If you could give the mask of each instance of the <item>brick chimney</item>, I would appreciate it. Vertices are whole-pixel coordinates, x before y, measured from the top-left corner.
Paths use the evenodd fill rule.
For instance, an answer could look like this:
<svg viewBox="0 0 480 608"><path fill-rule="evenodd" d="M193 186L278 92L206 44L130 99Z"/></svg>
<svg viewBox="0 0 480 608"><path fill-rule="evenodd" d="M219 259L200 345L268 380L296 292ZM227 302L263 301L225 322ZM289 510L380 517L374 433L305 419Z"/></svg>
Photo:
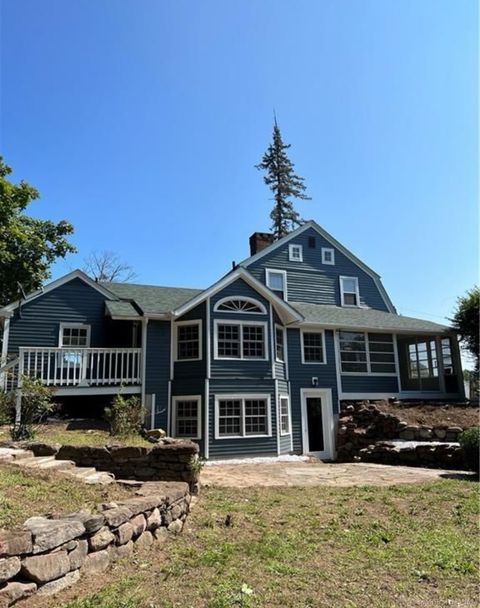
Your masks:
<svg viewBox="0 0 480 608"><path fill-rule="evenodd" d="M274 235L270 233L255 232L251 235L249 239L250 249L250 255L254 255L267 247L272 244L274 239Z"/></svg>

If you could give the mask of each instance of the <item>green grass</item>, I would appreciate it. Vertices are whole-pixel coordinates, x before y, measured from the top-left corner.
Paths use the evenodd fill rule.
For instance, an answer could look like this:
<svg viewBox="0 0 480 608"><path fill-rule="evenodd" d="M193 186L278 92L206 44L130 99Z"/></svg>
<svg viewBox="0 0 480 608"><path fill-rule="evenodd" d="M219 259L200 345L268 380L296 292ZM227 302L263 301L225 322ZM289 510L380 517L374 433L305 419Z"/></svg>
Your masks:
<svg viewBox="0 0 480 608"><path fill-rule="evenodd" d="M169 608L191 606L202 608L301 608L336 607L381 608L463 606L477 606L478 556L478 485L469 481L446 480L437 482L392 487L332 488L297 488L205 489L188 520L186 531L162 548L155 545L152 549L114 567L104 578L96 581L97 588L71 591L70 601L67 594L49 604L42 597L42 607L87 608ZM226 515L231 514L233 526L225 526Z"/></svg>

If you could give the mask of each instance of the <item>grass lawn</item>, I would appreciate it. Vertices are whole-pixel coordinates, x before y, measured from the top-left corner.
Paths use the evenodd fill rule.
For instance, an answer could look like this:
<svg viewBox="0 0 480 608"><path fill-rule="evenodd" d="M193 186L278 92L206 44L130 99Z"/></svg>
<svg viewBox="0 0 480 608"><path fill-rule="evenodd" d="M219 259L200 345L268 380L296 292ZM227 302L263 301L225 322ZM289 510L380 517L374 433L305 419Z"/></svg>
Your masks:
<svg viewBox="0 0 480 608"><path fill-rule="evenodd" d="M175 607L218 608L242 607L325 608L477 607L478 529L478 485L470 481L444 480L431 483L391 487L333 488L329 487L297 488L205 489L196 504L183 534L170 540L162 548L156 546L116 565L102 577L83 581L60 596L28 605L46 608L171 608ZM227 515L231 515L231 525L225 525Z"/></svg>
<svg viewBox="0 0 480 608"><path fill-rule="evenodd" d="M66 513L76 511L83 508L93 508L97 503L106 502L131 495L129 491L114 484L105 487L86 484L57 475L53 473L27 472L12 466L1 466L0 471L0 527L9 526L23 523L30 516L51 513L53 509L57 513Z"/></svg>

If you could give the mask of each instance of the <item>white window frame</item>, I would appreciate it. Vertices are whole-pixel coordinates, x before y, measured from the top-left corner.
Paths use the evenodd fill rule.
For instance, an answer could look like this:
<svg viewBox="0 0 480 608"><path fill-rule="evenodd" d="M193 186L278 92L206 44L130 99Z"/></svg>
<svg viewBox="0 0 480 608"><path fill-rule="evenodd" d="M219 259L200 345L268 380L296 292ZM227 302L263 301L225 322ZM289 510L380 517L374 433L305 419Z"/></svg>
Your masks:
<svg viewBox="0 0 480 608"><path fill-rule="evenodd" d="M245 439L251 439L268 437L272 437L271 412L271 396L269 393L259 394L254 394L242 393L240 394L216 394L214 398L215 402L215 439L218 440ZM241 401L241 423L242 435L235 435L221 436L219 432L219 402L225 400L237 400ZM247 435L245 433L245 400L266 400L267 416L267 434Z"/></svg>
<svg viewBox="0 0 480 608"><path fill-rule="evenodd" d="M281 363L285 363L286 359L286 332L285 328L277 324L275 326L275 359L276 361ZM284 358L280 360L277 356L277 332L279 329L282 333L283 337L283 350Z"/></svg>
<svg viewBox="0 0 480 608"><path fill-rule="evenodd" d="M214 360L241 361L269 361L268 323L265 321L245 321L226 319L214 319ZM231 357L219 356L218 351L218 325L240 325L240 357ZM243 352L243 326L263 326L264 330L264 357L262 358L244 357Z"/></svg>
<svg viewBox="0 0 480 608"><path fill-rule="evenodd" d="M303 246L299 244L292 243L290 244L289 245L289 261L298 262L303 262ZM295 256L294 251L298 249L298 257Z"/></svg>
<svg viewBox="0 0 480 608"><path fill-rule="evenodd" d="M197 427L198 431L197 436L193 437L181 437L181 439L185 439L200 440L202 437L202 420L201 411L202 397L199 395L184 395L180 396L174 395L176 396L172 396L172 409L173 431L173 437L178 437L177 432L177 402L182 401L197 401Z"/></svg>
<svg viewBox="0 0 480 608"><path fill-rule="evenodd" d="M253 298L244 296L229 296L221 299L215 304L214 308L214 312L217 312L221 314L249 314L247 315L256 314L267 314L267 310L263 304L257 300ZM230 301L232 300L242 300L248 302L257 306L260 308L260 312L251 311L233 310L219 310L219 306L226 302Z"/></svg>
<svg viewBox="0 0 480 608"><path fill-rule="evenodd" d="M327 265L335 265L335 250L332 248L326 248L322 247L321 250L321 254L322 264ZM327 260L326 255L327 253L331 253L331 260Z"/></svg>
<svg viewBox="0 0 480 608"><path fill-rule="evenodd" d="M342 330L339 330L336 336L338 347L338 361L340 374L343 376L370 376L377 377L375 376L397 377L398 375L396 346L395 335L379 331L370 332L358 331L350 329L346 329ZM360 334L364 335L365 342L366 366L368 371L362 372L343 371L342 365L341 354L340 333L344 332ZM395 372L371 372L370 347L370 343L368 333L385 333L392 336L393 351L392 352L394 359ZM378 353L380 351L373 351Z"/></svg>
<svg viewBox="0 0 480 608"><path fill-rule="evenodd" d="M269 284L269 276L273 273L282 274L284 278L283 281L283 298L286 302L288 300L287 295L288 294L287 289L287 271L285 270L270 268L265 268L265 276L266 286L274 292L280 290L274 290Z"/></svg>
<svg viewBox="0 0 480 608"><path fill-rule="evenodd" d="M291 414L290 399L289 395L281 394L279 397L278 409L279 413L279 418L280 436L286 436L291 435ZM282 413L282 400L287 400L287 410L288 426L288 430L286 431L283 430L282 419L284 416Z"/></svg>
<svg viewBox="0 0 480 608"><path fill-rule="evenodd" d="M84 348L90 348L91 340L91 324L77 323L61 322L59 327L58 346L62 348L74 350ZM63 333L65 328L86 329L87 331L87 342L86 346L75 346L63 345Z"/></svg>
<svg viewBox="0 0 480 608"><path fill-rule="evenodd" d="M301 329L301 360L302 364L309 365L326 365L327 363L326 351L325 336L325 332L323 329L311 328L306 327ZM305 361L304 338L304 333L317 333L322 334L322 348L323 360L322 362L316 361Z"/></svg>
<svg viewBox="0 0 480 608"><path fill-rule="evenodd" d="M190 320L180 321L174 323L174 361L180 363L187 362L198 361L202 360L203 356L202 349L203 348L202 341L202 322L199 318L194 320ZM196 358L178 358L178 327L188 325L198 325L199 347L199 356Z"/></svg>
<svg viewBox="0 0 480 608"><path fill-rule="evenodd" d="M341 299L341 307L349 307L356 308L360 307L360 299L359 284L358 277L346 276L339 276L340 293ZM356 290L357 291L353 292L349 291L345 292L343 286L343 282L345 279L350 280L355 280ZM345 293L349 294L354 293L356 294L357 304L345 304L344 297Z"/></svg>

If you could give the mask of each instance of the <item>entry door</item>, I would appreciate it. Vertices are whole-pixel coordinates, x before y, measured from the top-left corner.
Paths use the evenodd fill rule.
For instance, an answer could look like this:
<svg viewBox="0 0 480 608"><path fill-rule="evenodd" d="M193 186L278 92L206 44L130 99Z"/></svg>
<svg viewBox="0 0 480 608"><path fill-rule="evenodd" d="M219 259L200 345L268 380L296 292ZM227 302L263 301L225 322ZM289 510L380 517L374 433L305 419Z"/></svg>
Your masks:
<svg viewBox="0 0 480 608"><path fill-rule="evenodd" d="M301 393L302 401L303 453L310 453L322 459L334 459L334 454L333 448L334 444L334 424L331 393L331 389L302 389Z"/></svg>

